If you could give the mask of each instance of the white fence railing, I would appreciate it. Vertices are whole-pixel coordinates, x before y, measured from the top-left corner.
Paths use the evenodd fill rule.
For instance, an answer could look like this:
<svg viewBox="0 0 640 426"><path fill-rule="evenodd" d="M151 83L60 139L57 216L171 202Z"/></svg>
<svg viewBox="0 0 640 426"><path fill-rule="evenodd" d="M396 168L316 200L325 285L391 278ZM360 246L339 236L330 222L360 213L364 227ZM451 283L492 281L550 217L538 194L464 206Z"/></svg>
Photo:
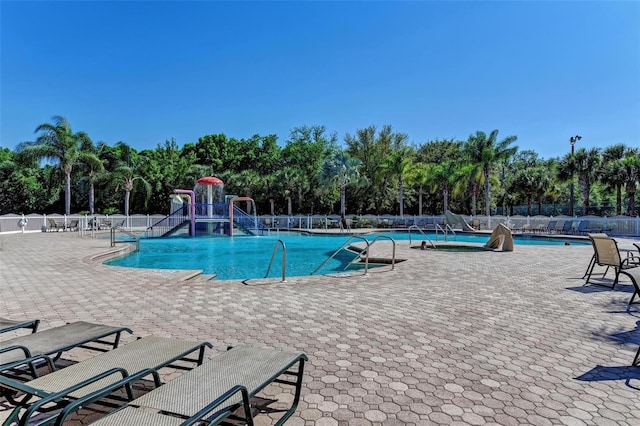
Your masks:
<svg viewBox="0 0 640 426"><path fill-rule="evenodd" d="M107 230L113 225L119 225L128 230L142 232L155 223L163 219L165 215L133 215L129 216L119 215L41 215L33 214L27 215L7 214L0 217L0 233L43 232L76 232L81 235L92 235L102 230ZM556 217L542 216L473 216L463 215L469 224L481 230L491 230L500 223L505 224L516 231L529 232L550 232L549 226L553 224L557 233L577 234L580 222L588 221L592 230L603 230L612 236L640 237L640 217L630 217L626 216L610 217L589 216L581 217L560 216ZM365 215L359 216L347 215L346 218L351 228L403 229L415 225L423 229L430 230L434 229L436 224L442 225L445 221L444 215L403 216L385 215ZM279 215L261 215L258 220L267 228L274 230L311 230L340 228L340 215L299 215L295 216ZM564 233L560 224L572 223Z"/></svg>

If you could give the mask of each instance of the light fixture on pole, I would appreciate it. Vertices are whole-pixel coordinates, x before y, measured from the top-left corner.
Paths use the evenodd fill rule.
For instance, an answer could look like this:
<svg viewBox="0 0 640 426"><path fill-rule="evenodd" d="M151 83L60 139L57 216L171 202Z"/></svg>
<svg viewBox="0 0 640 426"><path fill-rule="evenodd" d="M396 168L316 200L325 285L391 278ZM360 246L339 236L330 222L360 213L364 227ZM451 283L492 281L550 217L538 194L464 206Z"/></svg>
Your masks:
<svg viewBox="0 0 640 426"><path fill-rule="evenodd" d="M573 169L572 172L570 187L570 201L568 215L573 217L574 213L574 182ZM573 158L574 151L574 147L575 143L581 139L583 138L579 135L574 136L570 137L571 151L572 156Z"/></svg>

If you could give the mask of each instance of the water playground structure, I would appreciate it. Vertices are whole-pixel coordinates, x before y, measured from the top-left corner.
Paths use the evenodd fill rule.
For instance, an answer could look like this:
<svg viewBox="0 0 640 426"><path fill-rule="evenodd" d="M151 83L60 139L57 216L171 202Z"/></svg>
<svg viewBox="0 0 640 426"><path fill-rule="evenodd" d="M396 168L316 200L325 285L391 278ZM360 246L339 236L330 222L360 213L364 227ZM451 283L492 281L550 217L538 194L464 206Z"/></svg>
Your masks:
<svg viewBox="0 0 640 426"><path fill-rule="evenodd" d="M147 228L145 235L149 237L165 237L180 233L188 233L190 237L222 235L233 236L234 234L255 235L266 232L267 228L257 219L255 203L252 198L224 194L224 181L212 176L208 176L198 179L193 190L177 189L171 194L170 213L165 217ZM246 203L246 210L241 209L238 205L242 202Z"/></svg>

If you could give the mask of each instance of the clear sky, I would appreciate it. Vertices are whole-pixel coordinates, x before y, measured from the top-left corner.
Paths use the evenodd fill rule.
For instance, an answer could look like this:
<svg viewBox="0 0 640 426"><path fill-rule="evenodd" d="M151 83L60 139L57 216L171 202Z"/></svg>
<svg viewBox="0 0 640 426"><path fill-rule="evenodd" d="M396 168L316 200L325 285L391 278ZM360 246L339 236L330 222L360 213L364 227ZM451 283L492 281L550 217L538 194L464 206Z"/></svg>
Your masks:
<svg viewBox="0 0 640 426"><path fill-rule="evenodd" d="M95 142L125 142L138 149L151 149L173 137L180 146L207 134L222 133L235 138L275 134L283 146L295 126L320 124L342 138L370 125L392 124L394 131L406 133L412 143L421 144L433 139L466 139L472 132L499 129L499 136L517 135L519 149L534 149L544 158L562 156L570 151L569 137L581 134L577 147L604 147L617 143L640 147L640 1L555 1L289 2L54 1L1 1L0 147L15 148L18 143L35 139L34 128L57 114L67 117L74 131L86 131Z"/></svg>

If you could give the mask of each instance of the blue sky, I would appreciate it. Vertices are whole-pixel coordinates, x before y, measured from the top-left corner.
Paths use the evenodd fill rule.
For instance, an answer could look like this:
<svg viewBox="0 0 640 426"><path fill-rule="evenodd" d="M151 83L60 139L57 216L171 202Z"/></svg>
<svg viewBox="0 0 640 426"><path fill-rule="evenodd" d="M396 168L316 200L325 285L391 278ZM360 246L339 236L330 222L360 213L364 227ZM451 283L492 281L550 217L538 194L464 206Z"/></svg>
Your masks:
<svg viewBox="0 0 640 426"><path fill-rule="evenodd" d="M180 146L207 134L222 133L238 138L275 133L283 145L295 126L320 124L342 138L370 125L392 124L394 131L408 134L410 142L418 144L437 139L466 139L472 132L499 129L500 136L517 135L519 148L536 150L543 158L562 156L570 150L569 137L581 134L577 147L604 147L617 143L640 147L640 2L630 1L365 2L184 2L4 1L0 1L0 147L14 148L20 142L34 140L36 126L56 115L66 116L75 131L86 131L95 142L125 142L138 149L151 149L173 137Z"/></svg>

